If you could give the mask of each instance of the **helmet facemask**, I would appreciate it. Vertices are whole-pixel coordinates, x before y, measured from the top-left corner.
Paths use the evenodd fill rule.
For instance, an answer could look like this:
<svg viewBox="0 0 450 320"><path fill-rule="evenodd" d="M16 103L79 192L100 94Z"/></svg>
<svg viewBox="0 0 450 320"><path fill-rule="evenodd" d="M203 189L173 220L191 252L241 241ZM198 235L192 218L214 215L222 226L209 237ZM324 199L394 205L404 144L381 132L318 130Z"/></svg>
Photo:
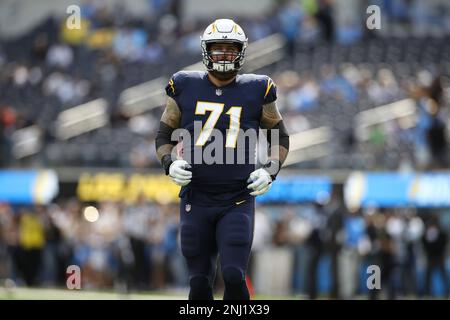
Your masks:
<svg viewBox="0 0 450 320"><path fill-rule="evenodd" d="M220 78L228 78L231 76L235 76L242 66L244 61L245 51L245 44L237 41L202 41L202 51L203 61L208 71L212 72ZM216 50L211 50L212 44L222 44L225 43L235 44L237 47L237 51L227 50L228 51Z"/></svg>

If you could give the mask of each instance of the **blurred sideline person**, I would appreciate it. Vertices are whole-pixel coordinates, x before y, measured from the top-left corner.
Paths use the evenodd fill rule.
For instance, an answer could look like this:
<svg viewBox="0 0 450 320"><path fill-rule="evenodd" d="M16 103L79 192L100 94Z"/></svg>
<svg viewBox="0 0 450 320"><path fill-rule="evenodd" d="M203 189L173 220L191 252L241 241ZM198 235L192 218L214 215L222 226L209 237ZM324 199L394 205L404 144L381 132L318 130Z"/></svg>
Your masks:
<svg viewBox="0 0 450 320"><path fill-rule="evenodd" d="M445 125L446 117L443 100L444 93L441 76L436 76L428 86L410 86L409 93L410 97L414 99L418 110L418 120L415 132L415 156L418 167L422 169L436 170L448 167L448 151L447 130Z"/></svg>
<svg viewBox="0 0 450 320"><path fill-rule="evenodd" d="M17 266L20 274L24 280L27 286L34 286L38 284L40 270L42 262L42 252L45 245L45 235L44 226L40 218L36 213L24 208L20 211L19 224L19 246Z"/></svg>
<svg viewBox="0 0 450 320"><path fill-rule="evenodd" d="M307 288L309 299L317 299L317 289L318 285L317 280L317 274L319 270L319 265L321 258L325 255L325 251L327 242L327 229L326 231L327 223L327 214L322 204L316 203L314 207L314 215L312 221L312 228L311 233L308 238L307 243L309 247L309 255L307 283Z"/></svg>
<svg viewBox="0 0 450 320"><path fill-rule="evenodd" d="M167 175L181 187L180 196L181 248L188 265L190 290L189 299L213 299L212 286L214 282L217 256L220 255L221 271L225 286L223 299L246 300L250 298L245 279L253 236L255 201L254 197L266 193L270 188L287 156L289 148L289 137L275 102L277 98L275 83L268 76L251 74L237 75L244 62L247 38L241 27L230 19L218 19L208 26L201 37L203 61L207 71L182 71L174 74L166 88L168 98L156 139L157 154ZM254 161L256 142L246 138L248 132L257 134L259 128L268 129L267 136L270 147L268 161L258 170ZM172 133L179 128L185 129L190 137L183 137L177 157L171 154L178 141L173 141ZM203 156L208 152L217 156L209 165ZM279 134L278 143L271 143L272 133ZM244 163L236 163L238 158L246 157ZM221 153L227 156L225 160L216 155ZM199 153L202 161L194 161ZM210 149L220 143L220 148ZM228 157L231 152L232 162Z"/></svg>
<svg viewBox="0 0 450 320"><path fill-rule="evenodd" d="M360 210L346 212L348 213L343 217L343 245L338 260L339 268L340 297L344 299L353 299L359 290L360 268L362 260L362 257L370 247L369 240L367 234L366 225Z"/></svg>
<svg viewBox="0 0 450 320"><path fill-rule="evenodd" d="M437 216L432 215L426 223L425 231L422 240L426 257L426 267L425 290L425 294L428 296L432 294L431 290L432 282L431 284L433 272L438 271L443 281L444 293L446 298L450 298L449 281L445 262L448 237L444 230L443 231L440 225Z"/></svg>
<svg viewBox="0 0 450 320"><path fill-rule="evenodd" d="M131 265L132 265L131 271L132 287L142 290L150 289L153 262L152 257L152 245L150 238L153 232L155 222L157 219L157 213L155 209L148 204L143 194L140 194L136 204L129 206L125 209L122 221L125 236L127 236L133 257Z"/></svg>
<svg viewBox="0 0 450 320"><path fill-rule="evenodd" d="M334 185L330 202L328 206L329 216L327 223L328 233L329 231L328 240L328 248L331 260L331 277L332 281L331 285L330 294L330 299L339 299L340 286L339 279L339 256L342 248L343 240L343 220L348 211L344 203L343 188L339 186L335 186Z"/></svg>

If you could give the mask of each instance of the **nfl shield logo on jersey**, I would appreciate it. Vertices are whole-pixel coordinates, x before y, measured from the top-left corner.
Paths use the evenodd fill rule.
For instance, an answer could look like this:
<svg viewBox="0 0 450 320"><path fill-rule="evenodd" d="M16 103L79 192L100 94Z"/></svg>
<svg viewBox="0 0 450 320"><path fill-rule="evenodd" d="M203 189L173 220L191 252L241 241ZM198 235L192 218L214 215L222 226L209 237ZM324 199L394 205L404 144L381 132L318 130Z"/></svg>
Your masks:
<svg viewBox="0 0 450 320"><path fill-rule="evenodd" d="M186 204L185 209L186 212L190 212L191 208L191 204Z"/></svg>
<svg viewBox="0 0 450 320"><path fill-rule="evenodd" d="M220 89L216 89L216 94L217 96L221 96L222 94L222 90Z"/></svg>

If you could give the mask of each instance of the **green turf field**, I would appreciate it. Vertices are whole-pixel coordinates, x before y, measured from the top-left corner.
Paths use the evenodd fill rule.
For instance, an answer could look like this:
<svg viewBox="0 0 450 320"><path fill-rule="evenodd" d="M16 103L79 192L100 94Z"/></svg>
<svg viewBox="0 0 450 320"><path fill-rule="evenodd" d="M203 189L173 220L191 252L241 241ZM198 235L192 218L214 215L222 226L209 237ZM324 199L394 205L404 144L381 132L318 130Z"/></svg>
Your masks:
<svg viewBox="0 0 450 320"><path fill-rule="evenodd" d="M181 299L185 299L185 296L181 294L169 293L137 293L125 294L109 291L102 292L102 291L79 290L57 289L11 288L8 289L0 287L0 299L25 300L147 300L154 299L158 300Z"/></svg>
<svg viewBox="0 0 450 320"><path fill-rule="evenodd" d="M131 293L127 294L110 291L96 291L84 289L80 290L58 289L36 288L28 288L18 287L6 288L0 285L0 300L87 300L187 300L188 290L166 291L159 291L140 293ZM303 300L308 298L304 295L276 296L269 295L254 295L251 300ZM405 300L417 299L417 297L408 296L400 298ZM361 300L366 300L367 296L358 296L354 299ZM215 300L222 300L222 295L216 293ZM441 297L425 297L421 299L444 299ZM318 299L328 299L328 297L324 296Z"/></svg>
<svg viewBox="0 0 450 320"><path fill-rule="evenodd" d="M187 289L185 292L158 292L138 293L122 294L110 291L98 291L82 290L54 289L30 288L10 288L0 287L0 300L8 299L9 300L170 300L174 299L179 300L186 300L188 295ZM252 298L256 300L295 299L299 299L299 296L278 296L257 295ZM221 299L221 295L217 295L215 299Z"/></svg>

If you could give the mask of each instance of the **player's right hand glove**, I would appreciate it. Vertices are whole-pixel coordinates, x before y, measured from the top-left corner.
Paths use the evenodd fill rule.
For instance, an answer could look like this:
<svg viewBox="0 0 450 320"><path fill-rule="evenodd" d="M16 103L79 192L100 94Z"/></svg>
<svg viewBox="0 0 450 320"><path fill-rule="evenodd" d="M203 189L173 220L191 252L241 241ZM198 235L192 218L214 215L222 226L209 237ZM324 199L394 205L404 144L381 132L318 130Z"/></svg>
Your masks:
<svg viewBox="0 0 450 320"><path fill-rule="evenodd" d="M187 161L183 160L176 160L174 161L173 161L169 168L169 175L174 182L178 185L181 186L185 186L191 182L192 176L192 172L185 169L190 168L190 166Z"/></svg>
<svg viewBox="0 0 450 320"><path fill-rule="evenodd" d="M272 179L270 175L263 167L252 172L247 182L253 182L247 186L248 189L252 189L254 191L249 194L255 196L261 195L267 192L271 187L272 183Z"/></svg>

